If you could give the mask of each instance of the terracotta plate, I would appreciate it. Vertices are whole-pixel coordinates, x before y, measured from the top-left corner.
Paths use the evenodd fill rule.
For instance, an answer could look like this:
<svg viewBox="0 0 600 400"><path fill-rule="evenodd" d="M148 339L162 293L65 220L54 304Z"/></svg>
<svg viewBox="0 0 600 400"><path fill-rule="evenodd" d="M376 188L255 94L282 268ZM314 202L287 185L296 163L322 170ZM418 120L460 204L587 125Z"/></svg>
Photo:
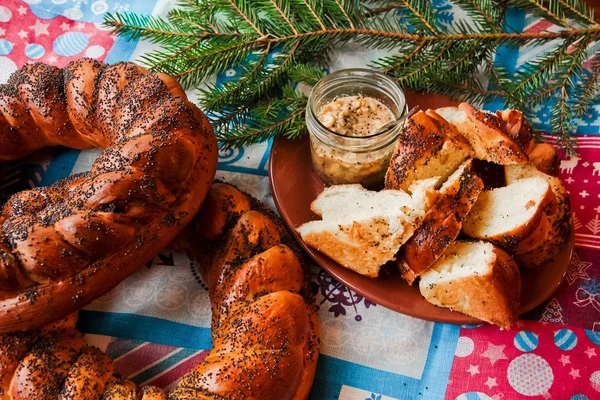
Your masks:
<svg viewBox="0 0 600 400"><path fill-rule="evenodd" d="M308 247L294 229L308 221L319 218L310 210L310 204L322 191L325 185L313 168L310 156L309 141L306 137L300 140L276 139L273 144L269 164L269 173L272 192L276 206L292 234L313 260L339 281L361 295L385 307L411 316L434 321L461 324L473 324L481 321L462 314L432 305L421 296L417 285L410 287L398 272L392 269L386 270L382 277L373 279L362 276L343 267L323 254ZM540 305L556 291L568 268L574 245L573 228L567 242L556 256L537 268L522 271L522 295L520 315ZM407 94L409 108L418 103L422 109L441 107L454 104L443 97Z"/></svg>

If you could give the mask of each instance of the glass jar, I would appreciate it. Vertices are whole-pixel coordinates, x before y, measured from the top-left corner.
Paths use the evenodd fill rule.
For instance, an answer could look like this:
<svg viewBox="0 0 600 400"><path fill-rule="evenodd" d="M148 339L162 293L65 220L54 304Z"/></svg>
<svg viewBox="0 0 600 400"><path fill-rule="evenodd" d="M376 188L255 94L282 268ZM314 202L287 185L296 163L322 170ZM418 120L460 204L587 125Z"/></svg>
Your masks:
<svg viewBox="0 0 600 400"><path fill-rule="evenodd" d="M318 82L312 89L309 95L306 111L306 121L310 138L312 163L321 178L329 185L359 183L370 190L382 188L384 179L396 141L402 128L403 124L369 136L347 136L334 132L323 125L318 119L321 109L327 104L339 98L349 96L360 96L374 98L388 108L396 119L406 114L408 109L403 91L394 80L381 73L366 69L346 69L329 74Z"/></svg>

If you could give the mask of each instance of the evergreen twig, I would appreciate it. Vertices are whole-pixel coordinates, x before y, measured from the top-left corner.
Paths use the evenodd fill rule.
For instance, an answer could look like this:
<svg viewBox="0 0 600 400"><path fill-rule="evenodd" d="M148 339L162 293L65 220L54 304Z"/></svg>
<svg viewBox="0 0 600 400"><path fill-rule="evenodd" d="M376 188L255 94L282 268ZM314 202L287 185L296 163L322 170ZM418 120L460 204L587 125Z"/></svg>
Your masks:
<svg viewBox="0 0 600 400"><path fill-rule="evenodd" d="M599 97L600 56L587 53L600 41L600 24L595 21L591 10L580 0L448 0L463 9L472 21L439 24L431 7L424 0L382 0L377 2L350 0L180 0L180 7L171 11L165 19L128 13L107 15L105 22L117 34L128 38L149 40L163 47L142 56L142 62L155 70L177 76L186 89L204 84L213 76L234 67L237 72L234 80L202 89L200 103L207 112L223 146L245 145L280 135L296 137L306 132L303 116L307 98L293 90L294 81L313 86L323 75L321 68L327 64L333 46L353 41L372 48L393 49L393 54L374 61L372 65L393 76L405 87L443 94L475 103L501 99L509 107L519 107L529 116L535 107L545 104L551 109L550 126L567 150L573 150L569 135L575 128L574 118L582 116ZM502 45L547 46L553 44L546 51L510 73L494 63L496 51ZM556 25L558 29L524 32L516 32L506 24L505 15L508 6L519 7ZM582 67L586 62L592 66L589 72Z"/></svg>

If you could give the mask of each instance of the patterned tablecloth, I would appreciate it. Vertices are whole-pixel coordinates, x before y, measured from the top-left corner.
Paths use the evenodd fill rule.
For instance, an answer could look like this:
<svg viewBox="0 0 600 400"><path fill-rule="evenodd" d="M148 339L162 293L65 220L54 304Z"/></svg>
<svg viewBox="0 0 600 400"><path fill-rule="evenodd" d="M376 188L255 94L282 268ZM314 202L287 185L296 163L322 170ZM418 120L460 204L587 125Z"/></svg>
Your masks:
<svg viewBox="0 0 600 400"><path fill-rule="evenodd" d="M600 135L600 104L596 104L587 116L578 121L579 155L561 162L561 175L570 192L574 211L576 250L564 284L548 302L527 316L517 328L506 332L490 326L459 326L427 322L392 312L350 291L323 271L313 266L313 285L320 307L323 349L311 398L357 400L407 399L512 399L531 398L584 400L600 398ZM89 341L101 347L116 361L117 371L140 384L153 384L169 389L187 371L204 358L210 346L210 312L208 295L195 266L182 254L165 251L108 294L89 305L81 314L80 326ZM164 15L170 6L166 0L0 0L0 82L4 82L12 72L27 62L40 61L59 66L82 56L94 57L109 63L137 59L149 46L115 39L99 24L106 12L127 11ZM50 183L71 173L88 169L98 152L53 149L17 162L1 165L0 199L12 192ZM266 167L271 144L262 144L220 153L218 177L231 182L271 204ZM348 46L336 52L331 68L365 65L365 60L382 54ZM496 60L510 70L531 57L538 49L502 49ZM519 12L511 12L508 19L511 27L533 31L550 27ZM462 16L445 0L432 0L440 24L449 23ZM550 113L548 107L540 107L536 113L540 121L548 121ZM217 79L224 80L233 78L237 71L231 69Z"/></svg>

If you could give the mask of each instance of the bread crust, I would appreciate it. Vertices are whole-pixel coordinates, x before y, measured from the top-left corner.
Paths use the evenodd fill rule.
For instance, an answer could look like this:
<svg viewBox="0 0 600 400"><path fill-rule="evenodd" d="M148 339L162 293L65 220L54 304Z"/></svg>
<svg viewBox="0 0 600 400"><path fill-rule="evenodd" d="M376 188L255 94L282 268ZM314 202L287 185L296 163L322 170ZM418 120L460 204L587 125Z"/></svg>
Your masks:
<svg viewBox="0 0 600 400"><path fill-rule="evenodd" d="M407 190L413 182L417 180L430 178L437 176L440 183L456 169L470 154L471 150L466 140L449 124L433 110L420 111L408 120L397 141L385 178L385 188Z"/></svg>
<svg viewBox="0 0 600 400"><path fill-rule="evenodd" d="M122 379L114 373L114 366L112 360L98 348L86 345L82 334L74 329L77 318L77 312L66 318L44 326L41 329L0 335L0 400L36 399L69 400L156 400L167 399L162 389L151 386L140 388L131 381Z"/></svg>
<svg viewBox="0 0 600 400"><path fill-rule="evenodd" d="M493 250L494 256L491 267L491 272L483 276L479 275L473 275L442 283L428 285L421 281L420 288L422 295L430 302L436 305L449 308L507 329L515 326L518 318L518 309L520 301L521 285L520 275L518 267L509 254L499 248L494 246ZM452 254L452 247L447 250ZM444 262L442 257L438 262ZM455 243L460 246L460 241Z"/></svg>
<svg viewBox="0 0 600 400"><path fill-rule="evenodd" d="M307 400L314 377L319 350L320 329L317 315L307 291L305 272L293 242L277 218L262 210L236 188L220 186L212 201L202 208L197 217L197 221L208 221L215 216L220 220L231 218L218 233L203 251L209 250L213 256L208 268L201 271L204 280L208 285L213 313L213 348L204 361L183 377L169 396L172 400L222 398L253 398L267 400L292 399ZM197 259L196 237L187 235L190 240L188 250L192 258ZM236 212L244 209L247 202L252 210ZM244 205L227 203L242 201ZM191 224L192 229L199 225Z"/></svg>
<svg viewBox="0 0 600 400"><path fill-rule="evenodd" d="M157 75L131 63L121 63L110 66L90 59L81 59L62 69L41 64L28 64L12 76L7 84L0 86L0 145L4 142L8 133L19 140L20 151L12 151L10 146L0 146L0 161L17 158L46 146L63 145L80 149L98 146L106 149L93 165L90 172L67 178L49 187L20 193L11 198L0 214L0 263L2 267L0 282L0 333L31 329L72 313L111 289L164 248L189 223L200 207L209 189L216 170L218 150L215 136L207 119L183 94L183 90L171 77Z"/></svg>
<svg viewBox="0 0 600 400"><path fill-rule="evenodd" d="M508 183L516 179L533 176L539 176L545 178L549 183L555 196L556 202L556 208L546 208L546 213L548 220L546 228L542 226L539 231L534 232L535 237L529 237L523 241L530 244L526 248L515 251L514 256L521 267L535 267L541 264L558 253L568 238L571 227L571 206L568 191L562 183L559 178L546 174L538 170L535 166L528 164L528 165L512 167L505 167L505 178Z"/></svg>
<svg viewBox="0 0 600 400"><path fill-rule="evenodd" d="M533 137L532 129L521 111L510 109L506 110L496 110L496 116L500 119L502 130L511 138L526 152L529 144Z"/></svg>
<svg viewBox="0 0 600 400"><path fill-rule="evenodd" d="M483 181L471 170L469 163L458 178L439 195L438 199L426 214L421 225L416 229L414 234L402 247L397 264L403 276L410 285L440 257L458 236L462 228L462 223L476 201L484 186Z"/></svg>
<svg viewBox="0 0 600 400"><path fill-rule="evenodd" d="M560 161L555 147L548 143L538 143L532 140L532 144L529 145L528 150L529 161L540 171L552 176L558 177L559 171Z"/></svg>
<svg viewBox="0 0 600 400"><path fill-rule="evenodd" d="M542 219L548 212L553 212L556 208L556 197L549 183L547 189L543 196L541 201L536 203L533 207L536 207L534 214L528 220L521 224L496 235L478 235L476 227L480 218L486 218L477 214L477 204L475 204L473 211L467 218L464 223L463 230L466 235L475 239L487 240L501 247L510 253L514 253L516 249L523 240L533 234L535 230L539 227Z"/></svg>
<svg viewBox="0 0 600 400"><path fill-rule="evenodd" d="M528 162L527 154L515 140L503 130L503 122L498 116L478 109L467 103L462 103L456 108L449 107L444 109L438 109L438 113L444 116L444 110L451 110L459 110L465 113L464 118L457 121L448 120L457 130L461 135L465 137L473 149L475 158L503 165L516 164L520 164Z"/></svg>

